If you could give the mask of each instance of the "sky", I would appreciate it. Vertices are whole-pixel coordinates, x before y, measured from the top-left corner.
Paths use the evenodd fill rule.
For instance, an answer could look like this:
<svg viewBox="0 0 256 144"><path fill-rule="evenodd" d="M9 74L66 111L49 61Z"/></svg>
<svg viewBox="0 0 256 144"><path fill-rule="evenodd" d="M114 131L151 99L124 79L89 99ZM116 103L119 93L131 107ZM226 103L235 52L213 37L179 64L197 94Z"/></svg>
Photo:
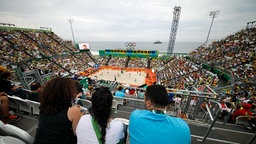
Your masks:
<svg viewBox="0 0 256 144"><path fill-rule="evenodd" d="M209 40L219 40L240 30L246 27L247 22L256 21L256 0L0 0L0 23L6 23L15 24L16 27L34 28L47 27L52 28L53 32L65 40L73 40L72 35L70 21L71 19L75 41L83 42L98 41L157 41L155 40L165 41L169 40L172 25L174 6L181 6L180 18L176 37L176 41L181 42L205 42L212 19L209 15L211 11L219 10L219 13L213 22Z"/></svg>

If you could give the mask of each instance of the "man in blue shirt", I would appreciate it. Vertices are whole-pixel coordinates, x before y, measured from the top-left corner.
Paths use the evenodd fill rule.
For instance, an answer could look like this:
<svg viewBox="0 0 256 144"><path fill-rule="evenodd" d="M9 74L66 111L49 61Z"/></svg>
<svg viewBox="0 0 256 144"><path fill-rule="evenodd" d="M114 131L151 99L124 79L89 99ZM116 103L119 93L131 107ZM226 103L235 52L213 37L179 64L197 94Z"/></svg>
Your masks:
<svg viewBox="0 0 256 144"><path fill-rule="evenodd" d="M147 87L144 100L146 108L146 110L137 110L133 111L130 117L129 129L130 139L130 144L164 144L190 144L191 142L190 130L186 122L179 118L169 116L165 114L165 109L168 104L168 98L166 88L160 85L154 85Z"/></svg>
<svg viewBox="0 0 256 144"><path fill-rule="evenodd" d="M118 97L125 97L125 95L122 91L123 88L120 86L117 91L116 91L114 95Z"/></svg>

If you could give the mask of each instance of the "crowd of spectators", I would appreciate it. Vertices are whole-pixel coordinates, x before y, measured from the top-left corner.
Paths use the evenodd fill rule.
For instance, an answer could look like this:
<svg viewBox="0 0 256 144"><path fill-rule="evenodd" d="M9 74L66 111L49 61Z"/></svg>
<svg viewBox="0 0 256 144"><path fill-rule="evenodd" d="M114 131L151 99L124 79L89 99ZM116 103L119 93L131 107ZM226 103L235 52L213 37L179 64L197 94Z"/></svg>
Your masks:
<svg viewBox="0 0 256 144"><path fill-rule="evenodd" d="M163 67L158 68L157 74L157 78L160 83L165 86L170 88L179 89L185 89L192 86L196 88L198 88L202 86L203 85L208 85L214 87L216 87L218 82L218 76L202 68L202 65L199 65L195 64L186 58L182 57L173 57L172 60L163 65L161 66Z"/></svg>
<svg viewBox="0 0 256 144"><path fill-rule="evenodd" d="M30 37L31 39L32 37L32 41L35 41L39 46L40 47L44 48L44 49L48 50L48 54L51 56L63 54L67 53L69 49L68 49L63 45L62 45L59 43L54 39L43 32L37 31L23 31L21 34L23 33L26 37L26 35Z"/></svg>
<svg viewBox="0 0 256 144"><path fill-rule="evenodd" d="M251 28L247 28L242 30L219 41L213 41L210 45L202 46L198 48L194 51L190 53L190 56L208 64L216 67L224 71L230 71L234 79L234 83L247 84L255 83L256 79L255 75L256 67L256 40L255 42L256 36L256 27ZM249 88L251 87L246 87Z"/></svg>
<svg viewBox="0 0 256 144"><path fill-rule="evenodd" d="M61 76L70 73L77 73L93 66L94 62L89 53L76 53L77 49L71 45L71 43L64 41L54 33L49 31L31 30L8 30L4 29L0 31L0 44L2 48L0 52L2 56L0 61L12 63L21 64L24 71L34 69L39 69L42 74L49 72L53 72ZM249 83L255 81L255 33L255 28L251 28L249 29L245 29L220 41L214 42L208 46L200 46L197 50L190 53L191 56L202 61L215 66L223 70L228 70L232 71L235 82ZM173 88L184 89L190 86L200 87L202 85L207 85L216 87L218 82L218 77L214 74L206 70L202 69L202 65L197 65L185 58L179 57L173 57L166 61L159 59L150 59L150 68L153 68L157 70L157 81L166 86ZM118 66L125 67L126 65L129 67L148 67L148 59L144 58L133 58L103 57L97 57L97 63L104 65Z"/></svg>
<svg viewBox="0 0 256 144"><path fill-rule="evenodd" d="M146 69L147 65L147 58L131 58L128 64L128 67L139 67L137 68L145 67Z"/></svg>
<svg viewBox="0 0 256 144"><path fill-rule="evenodd" d="M25 54L26 49L24 47L20 48L16 46L12 45L12 44L17 41L12 40L16 38L15 37L11 35L8 35L8 32L4 31L0 31L1 36L3 36L4 37L0 37L0 44L1 48L0 50L1 56L1 60L7 62L19 63L31 59L31 57L29 55ZM9 42L6 40L4 38L8 39L9 41Z"/></svg>
<svg viewBox="0 0 256 144"><path fill-rule="evenodd" d="M222 98L223 117L227 116L230 112L230 121L234 123L238 116L245 115L252 116L256 106L255 77L256 60L255 51L256 50L255 43L256 28L252 28L248 29L245 29L220 41L216 41L207 46L202 46L190 53L190 56L195 58L200 61L216 67L224 71L231 71L233 75L235 83L234 88L231 93L226 93ZM91 54L87 52L83 53L79 53L71 44L64 41L52 32L32 31L10 30L0 30L0 46L1 62L5 62L9 65L20 65L24 72L25 71L35 69L39 69L41 74L45 74L49 72L53 72L57 75L62 76L68 73L78 73L86 69L91 67L95 64ZM200 90L200 87L206 85L217 88L219 79L217 75L205 69L203 69L202 64L197 64L184 57L175 56L165 61L158 59L137 58L115 57L99 57L95 60L102 65L106 65L124 67L149 67L156 70L157 78L157 82L166 87L176 89L186 89L189 87L194 87ZM145 90L141 89L128 88L122 89L121 88L113 95L118 96L119 91L124 97L128 96L143 99L145 94ZM100 80L95 84L104 85L108 85L113 87L113 89L121 85L121 84L115 82ZM88 87L88 97L92 96L94 87ZM251 124L255 126L255 121L251 121ZM228 110L233 107L234 111Z"/></svg>
<svg viewBox="0 0 256 144"><path fill-rule="evenodd" d="M90 52L78 53L76 48L69 43L64 41L52 32L35 30L12 30L0 29L0 44L1 48L0 50L1 58L1 62L5 62L8 65L17 65L24 71L34 69L39 69L43 75L44 74L50 71L56 74L73 73L77 73L83 71L89 67L91 67L94 63L93 59L90 58Z"/></svg>
<svg viewBox="0 0 256 144"><path fill-rule="evenodd" d="M102 65L107 65L107 64L109 57L103 56L101 57L96 57L97 62L101 64Z"/></svg>
<svg viewBox="0 0 256 144"><path fill-rule="evenodd" d="M28 31L2 30L2 34L5 38L9 40L16 46L20 48L25 48L23 52L28 52L28 54L24 53L22 54L28 57L26 60L27 65L23 66L24 71L34 69L39 69L42 74L49 72L54 72L59 75L62 76L69 72L73 73L77 73L86 69L92 66L88 64L93 62L87 53L79 53L74 55L72 54L75 50L73 46L68 48L66 44L56 35L52 32L32 31ZM211 84L216 77L208 73L206 73L191 62L186 59L179 58L175 58L166 63L163 61L155 59L151 59L151 67L157 69L162 68L157 72L158 77L158 81L162 84L166 86L170 86L173 88L178 88L183 89L187 86L198 86L202 84ZM132 58L128 60L128 58L108 57L102 58L98 56L97 61L101 64L105 65L118 66L125 67L128 61L128 67L148 67L148 58ZM9 48L11 45L6 41L4 40L0 43L3 45L7 45L6 48ZM42 56L51 56L51 58L46 59ZM24 61L22 58L19 62ZM176 85L170 85L174 83L174 81ZM7 59L1 59L4 61ZM59 64L61 65L56 65L55 63Z"/></svg>
<svg viewBox="0 0 256 144"><path fill-rule="evenodd" d="M130 58L130 59L127 57L110 57L110 61L109 59L108 64L106 58L104 60L102 57L98 57L98 61L103 63L100 64L105 65L107 62L107 65L113 66L126 67L127 62L128 63L127 67L134 67L136 68L141 67L139 68L143 67L146 68L148 63L147 64L148 60L147 58Z"/></svg>
<svg viewBox="0 0 256 144"><path fill-rule="evenodd" d="M235 123L237 118L240 116L248 116L247 120L248 120L251 127L255 132L256 126L255 118L256 94L256 89L255 84L256 78L255 74L256 70L256 27L250 27L242 30L221 40L212 42L211 44L202 46L198 48L194 51L190 53L190 56L194 58L195 60L200 62L205 63L223 71L223 72L230 73L234 79L234 83L232 86L231 90L223 92L222 96L222 118L227 117L226 120L227 121Z"/></svg>
<svg viewBox="0 0 256 144"><path fill-rule="evenodd" d="M126 62L128 58L126 57L111 57L111 58L108 63L108 65L113 66L125 67Z"/></svg>

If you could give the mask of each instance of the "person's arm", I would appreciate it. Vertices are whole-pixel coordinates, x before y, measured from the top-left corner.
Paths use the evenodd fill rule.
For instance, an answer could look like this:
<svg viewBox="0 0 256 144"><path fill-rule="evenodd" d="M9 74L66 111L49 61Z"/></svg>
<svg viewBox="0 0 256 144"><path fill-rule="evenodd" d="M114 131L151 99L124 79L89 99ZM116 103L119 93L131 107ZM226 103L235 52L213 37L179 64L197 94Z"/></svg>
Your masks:
<svg viewBox="0 0 256 144"><path fill-rule="evenodd" d="M8 96L7 93L4 92L0 92L0 96Z"/></svg>
<svg viewBox="0 0 256 144"><path fill-rule="evenodd" d="M79 121L81 117L84 113L84 111L81 111L82 107L78 105L75 105L73 106L68 109L68 112L67 116L68 114L68 118L72 123L72 129L75 136L76 134L76 128Z"/></svg>
<svg viewBox="0 0 256 144"><path fill-rule="evenodd" d="M10 89L13 91L19 88L23 88L20 86L14 86Z"/></svg>

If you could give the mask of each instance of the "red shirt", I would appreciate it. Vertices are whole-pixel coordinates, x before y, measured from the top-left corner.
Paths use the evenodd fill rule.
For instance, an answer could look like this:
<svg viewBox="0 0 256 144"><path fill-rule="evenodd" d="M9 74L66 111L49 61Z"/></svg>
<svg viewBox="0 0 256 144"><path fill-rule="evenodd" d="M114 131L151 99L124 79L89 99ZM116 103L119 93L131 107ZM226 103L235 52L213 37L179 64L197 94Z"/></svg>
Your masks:
<svg viewBox="0 0 256 144"><path fill-rule="evenodd" d="M129 92L130 95L133 95L135 92L134 88L133 90L132 88Z"/></svg>
<svg viewBox="0 0 256 144"><path fill-rule="evenodd" d="M232 117L233 121L235 121L235 119L239 116L247 116L245 115L250 116L252 116L252 112L247 109L243 108L244 109L240 109L236 111L235 111Z"/></svg>

